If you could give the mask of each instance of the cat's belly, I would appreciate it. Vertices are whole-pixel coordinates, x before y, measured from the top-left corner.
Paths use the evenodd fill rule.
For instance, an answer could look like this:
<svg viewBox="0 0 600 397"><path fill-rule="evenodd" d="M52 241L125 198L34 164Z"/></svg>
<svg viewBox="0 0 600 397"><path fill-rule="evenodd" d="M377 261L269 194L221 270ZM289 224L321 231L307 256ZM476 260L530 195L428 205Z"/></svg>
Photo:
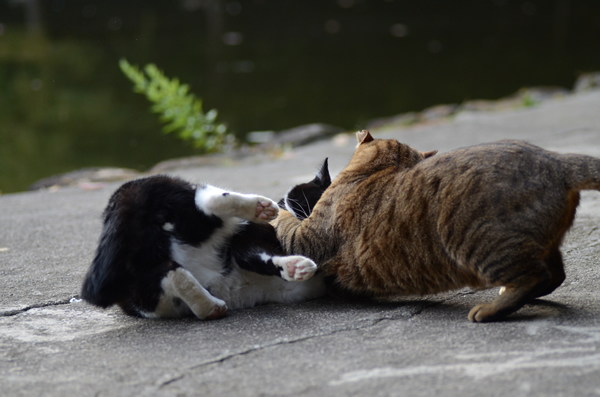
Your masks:
<svg viewBox="0 0 600 397"><path fill-rule="evenodd" d="M429 295L469 287L478 289L488 287L478 274L468 267L453 260L442 252L431 251L420 256L403 255L391 255L383 256L379 254L363 255L364 260L360 261L340 260L335 260L325 265L327 269L327 274L335 277L341 286L354 292L372 294L379 296L406 295Z"/></svg>
<svg viewBox="0 0 600 397"><path fill-rule="evenodd" d="M216 297L225 301L229 309L238 309L266 303L293 303L316 298L325 295L325 285L322 276L317 275L306 281L287 281L275 276L266 276L243 270L237 269L206 286L210 293Z"/></svg>

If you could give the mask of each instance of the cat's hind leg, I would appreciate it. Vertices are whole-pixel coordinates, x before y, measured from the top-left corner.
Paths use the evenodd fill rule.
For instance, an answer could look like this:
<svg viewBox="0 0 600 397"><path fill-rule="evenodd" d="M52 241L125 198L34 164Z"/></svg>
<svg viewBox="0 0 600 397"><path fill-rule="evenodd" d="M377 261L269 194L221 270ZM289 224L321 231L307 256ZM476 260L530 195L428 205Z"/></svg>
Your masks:
<svg viewBox="0 0 600 397"><path fill-rule="evenodd" d="M225 302L211 295L197 280L191 273L182 267L179 267L168 272L161 284L165 295L181 299L198 318L202 320L208 320L220 318L226 315L227 306Z"/></svg>
<svg viewBox="0 0 600 397"><path fill-rule="evenodd" d="M566 277L562 255L558 246L555 246L550 249L548 256L544 261L550 274L550 279L545 287L539 290L533 298L541 297L551 293L563 283ZM505 293L506 287L503 286L498 293L501 295Z"/></svg>
<svg viewBox="0 0 600 397"><path fill-rule="evenodd" d="M550 273L545 267L543 263L529 267L526 271L509 281L504 283L504 288L500 295L491 302L479 304L472 308L468 316L469 320L475 322L486 322L498 320L507 315L516 311L533 298L540 296L543 292L547 291L551 283L552 277Z"/></svg>
<svg viewBox="0 0 600 397"><path fill-rule="evenodd" d="M563 283L566 277L564 269L564 264L561 253L558 247L552 248L548 257L545 262L550 273L550 279L546 287L540 290L534 297L535 298L541 297L547 295L551 293Z"/></svg>
<svg viewBox="0 0 600 397"><path fill-rule="evenodd" d="M215 215L221 217L238 217L245 220L264 223L276 218L279 209L276 202L268 198L262 196L250 194L244 194L228 191L209 185L204 185L197 188L195 199L196 206L208 215Z"/></svg>

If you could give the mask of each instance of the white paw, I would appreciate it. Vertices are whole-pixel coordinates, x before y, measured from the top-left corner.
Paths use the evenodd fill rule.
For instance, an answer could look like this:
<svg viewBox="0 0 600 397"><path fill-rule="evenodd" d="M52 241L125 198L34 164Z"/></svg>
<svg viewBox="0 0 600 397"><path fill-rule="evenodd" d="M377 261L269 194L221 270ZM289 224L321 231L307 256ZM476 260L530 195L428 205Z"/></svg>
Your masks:
<svg viewBox="0 0 600 397"><path fill-rule="evenodd" d="M278 214L279 208L276 202L270 199L264 197L256 196L256 205L254 219L255 222L268 222L276 218Z"/></svg>
<svg viewBox="0 0 600 397"><path fill-rule="evenodd" d="M317 269L317 265L310 259L302 256L287 256L285 257L281 257L274 259L281 268L281 277L288 281L304 281L310 279L315 273Z"/></svg>
<svg viewBox="0 0 600 397"><path fill-rule="evenodd" d="M506 287L504 286L502 286L499 290L499 295L501 295L506 291Z"/></svg>
<svg viewBox="0 0 600 397"><path fill-rule="evenodd" d="M215 298L214 304L209 310L206 316L204 317L200 317L200 319L205 320L212 320L221 318L225 316L226 316L227 306L225 302L219 299Z"/></svg>

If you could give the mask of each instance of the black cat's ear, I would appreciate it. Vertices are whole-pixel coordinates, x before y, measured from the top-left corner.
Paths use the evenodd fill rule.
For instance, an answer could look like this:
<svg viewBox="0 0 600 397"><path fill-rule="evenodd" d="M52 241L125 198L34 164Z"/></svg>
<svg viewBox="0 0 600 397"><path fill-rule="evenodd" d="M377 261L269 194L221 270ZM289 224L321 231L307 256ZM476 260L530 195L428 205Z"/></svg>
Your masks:
<svg viewBox="0 0 600 397"><path fill-rule="evenodd" d="M425 159L433 156L438 153L438 150L433 150L435 151L421 152Z"/></svg>
<svg viewBox="0 0 600 397"><path fill-rule="evenodd" d="M359 145L373 141L374 139L368 130L361 130L363 131L358 131L356 134L357 140Z"/></svg>
<svg viewBox="0 0 600 397"><path fill-rule="evenodd" d="M331 180L328 168L328 158L326 158L323 163L321 167L317 173L315 177L314 182L318 185L322 187L327 187L331 184Z"/></svg>

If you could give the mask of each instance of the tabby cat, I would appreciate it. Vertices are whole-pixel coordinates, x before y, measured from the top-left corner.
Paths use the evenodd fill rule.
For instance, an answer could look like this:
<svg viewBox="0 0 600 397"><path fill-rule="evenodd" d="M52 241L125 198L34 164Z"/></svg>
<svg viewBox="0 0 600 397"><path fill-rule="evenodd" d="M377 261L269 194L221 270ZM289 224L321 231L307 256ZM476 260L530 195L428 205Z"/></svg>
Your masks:
<svg viewBox="0 0 600 397"><path fill-rule="evenodd" d="M504 285L501 295L491 302L476 305L467 316L471 321L481 322L497 320L517 310L530 300L551 293L565 280L563 258L559 249L565 234L572 224L579 201L579 191L586 189L600 190L600 159L583 155L554 153L521 141L503 141L464 148L431 157L435 152L422 153L395 140L375 140L367 130L357 133L359 144L349 164L332 183L307 219L300 221L283 209L274 223L278 237L287 252L308 256L317 262L325 275L334 277L336 285L347 291L373 296L396 294L430 294L466 287L480 289Z"/></svg>
<svg viewBox="0 0 600 397"><path fill-rule="evenodd" d="M227 308L232 309L247 307L266 302L296 302L320 296L326 291L321 276L313 277L316 267L313 261L305 257L285 254L276 238L274 229L267 222L276 216L278 210L277 203L265 197L225 191L210 185L194 185L177 178L159 175L124 183L112 196L104 212L104 225L96 255L84 280L81 295L88 302L104 308L117 303L127 314L146 318L195 316L201 319L212 319L224 316ZM308 214L330 182L326 161L314 180L291 189L281 203L289 208L295 206Z"/></svg>

